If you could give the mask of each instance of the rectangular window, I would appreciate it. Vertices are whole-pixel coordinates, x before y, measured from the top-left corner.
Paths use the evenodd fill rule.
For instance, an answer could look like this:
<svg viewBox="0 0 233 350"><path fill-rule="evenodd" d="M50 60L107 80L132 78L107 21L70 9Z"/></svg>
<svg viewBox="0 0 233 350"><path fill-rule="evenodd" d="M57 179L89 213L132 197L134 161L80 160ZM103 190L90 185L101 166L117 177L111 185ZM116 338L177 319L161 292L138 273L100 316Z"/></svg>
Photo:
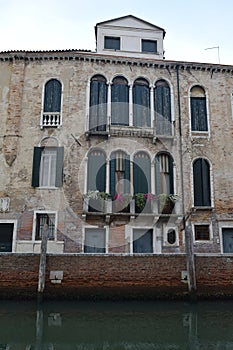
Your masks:
<svg viewBox="0 0 233 350"><path fill-rule="evenodd" d="M105 36L104 39L104 47L105 49L120 50L120 37L113 37Z"/></svg>
<svg viewBox="0 0 233 350"><path fill-rule="evenodd" d="M210 240L210 238L209 225L196 225L194 226L195 234L195 240Z"/></svg>
<svg viewBox="0 0 233 350"><path fill-rule="evenodd" d="M143 229L135 229L133 232L133 253L153 253L153 230L151 229L147 230Z"/></svg>
<svg viewBox="0 0 233 350"><path fill-rule="evenodd" d="M40 213L37 213L36 216L36 230L35 239L37 240L41 240L42 238L44 228L45 230L45 226L47 223L48 233L48 239L50 240L54 240L55 236L55 214Z"/></svg>
<svg viewBox="0 0 233 350"><path fill-rule="evenodd" d="M84 248L84 253L106 253L106 230L104 229L100 229L94 228L92 229L88 229L85 231Z"/></svg>
<svg viewBox="0 0 233 350"><path fill-rule="evenodd" d="M157 41L155 40L148 40L142 39L142 52L158 53L157 52Z"/></svg>
<svg viewBox="0 0 233 350"><path fill-rule="evenodd" d="M32 187L61 187L62 185L63 169L64 147L34 147L33 167L32 172Z"/></svg>

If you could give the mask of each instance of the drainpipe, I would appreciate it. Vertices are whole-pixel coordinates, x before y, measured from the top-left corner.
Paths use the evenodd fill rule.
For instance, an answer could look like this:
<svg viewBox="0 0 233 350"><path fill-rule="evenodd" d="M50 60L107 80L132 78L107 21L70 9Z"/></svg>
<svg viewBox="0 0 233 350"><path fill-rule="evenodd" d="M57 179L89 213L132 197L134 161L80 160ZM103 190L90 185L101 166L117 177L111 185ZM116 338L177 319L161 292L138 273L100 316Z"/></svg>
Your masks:
<svg viewBox="0 0 233 350"><path fill-rule="evenodd" d="M182 220L183 224L183 229L185 232L185 245L186 259L187 271L188 287L190 298L194 300L196 297L196 281L195 266L195 262L193 248L193 236L191 224L188 220L189 215L185 216L184 192L184 176L183 155L182 132L181 110L180 97L180 84L179 69L179 65L176 66L177 80L177 97L178 109L179 131L179 153L180 161L181 181L182 203L182 210L183 216Z"/></svg>

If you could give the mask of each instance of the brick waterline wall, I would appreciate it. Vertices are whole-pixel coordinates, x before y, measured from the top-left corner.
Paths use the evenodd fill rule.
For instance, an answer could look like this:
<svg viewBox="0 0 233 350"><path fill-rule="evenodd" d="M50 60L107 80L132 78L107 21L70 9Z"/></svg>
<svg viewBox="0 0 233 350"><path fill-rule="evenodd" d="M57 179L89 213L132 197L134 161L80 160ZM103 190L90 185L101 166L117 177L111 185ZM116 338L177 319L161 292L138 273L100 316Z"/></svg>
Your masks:
<svg viewBox="0 0 233 350"><path fill-rule="evenodd" d="M48 255L47 259L44 297L52 299L91 299L101 298L122 299L136 298L141 299L154 299L158 298L175 299L188 297L188 285L183 279L186 269L186 258L184 254L143 255L95 255L73 254L66 254L62 255ZM24 298L31 299L37 297L38 275L40 255L31 254L15 254L1 253L0 258L0 298ZM195 256L197 288L197 296L202 298L233 297L233 256L219 255L199 255Z"/></svg>

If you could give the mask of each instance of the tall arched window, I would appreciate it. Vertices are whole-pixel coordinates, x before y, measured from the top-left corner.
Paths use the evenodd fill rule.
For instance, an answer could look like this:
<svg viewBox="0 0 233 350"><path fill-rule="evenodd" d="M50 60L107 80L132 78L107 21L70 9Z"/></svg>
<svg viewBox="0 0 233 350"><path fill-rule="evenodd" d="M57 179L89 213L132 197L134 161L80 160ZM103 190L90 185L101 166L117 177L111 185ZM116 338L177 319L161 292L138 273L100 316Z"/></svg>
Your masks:
<svg viewBox="0 0 233 350"><path fill-rule="evenodd" d="M194 197L194 206L211 206L211 201L210 180L210 168L209 164L207 160L202 158L199 158L194 161L193 166L193 175Z"/></svg>
<svg viewBox="0 0 233 350"><path fill-rule="evenodd" d="M150 158L147 153L143 152L139 152L134 156L133 169L133 178L134 194L141 193L147 193L151 192L151 165Z"/></svg>
<svg viewBox="0 0 233 350"><path fill-rule="evenodd" d="M108 88L106 80L103 76L99 75L95 75L91 80L90 89L90 99L89 122L89 127L90 131L104 131L106 130L107 120L107 92Z"/></svg>
<svg viewBox="0 0 233 350"><path fill-rule="evenodd" d="M147 80L143 78L139 78L134 82L133 89L133 125L137 127L150 127L151 125L150 108L150 91L149 84Z"/></svg>
<svg viewBox="0 0 233 350"><path fill-rule="evenodd" d="M51 79L45 84L44 93L43 113L42 118L42 127L60 126L61 124L61 102L62 86L61 82L56 79Z"/></svg>
<svg viewBox="0 0 233 350"><path fill-rule="evenodd" d="M103 151L96 149L98 150L92 150L88 155L88 159L87 180L87 190L90 191L94 191L98 190L100 192L105 192L106 190L106 159L105 155Z"/></svg>
<svg viewBox="0 0 233 350"><path fill-rule="evenodd" d="M191 116L191 130L194 131L208 131L207 115L206 98L205 92L203 88L199 86L193 86L191 90L190 98Z"/></svg>
<svg viewBox="0 0 233 350"><path fill-rule="evenodd" d="M174 193L174 189L173 168L173 158L169 155L165 153L161 153L155 157L155 173L156 189L156 193L157 195L162 194L172 194Z"/></svg>
<svg viewBox="0 0 233 350"><path fill-rule="evenodd" d="M171 135L172 133L171 112L171 97L170 88L168 84L165 80L160 80L156 82L154 92L154 100L155 116L155 120L156 124L155 126L157 135Z"/></svg>
<svg viewBox="0 0 233 350"><path fill-rule="evenodd" d="M125 152L121 151L117 151L113 153L112 153L110 161L110 192L113 197L115 194L119 194L130 193L130 161L129 157Z"/></svg>
<svg viewBox="0 0 233 350"><path fill-rule="evenodd" d="M129 88L127 80L123 77L119 76L114 78L112 83L111 90L111 124L116 125L129 125Z"/></svg>

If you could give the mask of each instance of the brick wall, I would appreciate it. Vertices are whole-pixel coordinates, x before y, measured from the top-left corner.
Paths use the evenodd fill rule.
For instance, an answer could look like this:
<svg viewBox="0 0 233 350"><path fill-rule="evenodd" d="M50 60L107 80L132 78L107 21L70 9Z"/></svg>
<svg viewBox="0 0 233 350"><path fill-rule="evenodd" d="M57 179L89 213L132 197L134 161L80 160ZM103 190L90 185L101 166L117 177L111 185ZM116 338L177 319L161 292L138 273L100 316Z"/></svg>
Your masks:
<svg viewBox="0 0 233 350"><path fill-rule="evenodd" d="M98 298L102 297L113 298L175 298L186 297L188 293L188 284L181 281L181 271L186 271L186 260L185 255L178 254L149 256L109 255L78 255L69 254L56 256L50 254L47 259L46 280L45 296L51 298ZM37 294L39 255L25 254L6 254L0 254L0 298L19 297L35 298ZM196 264L197 294L201 297L233 297L233 257L217 255L210 256L197 255L195 259ZM53 284L50 280L50 271L63 271L63 279L61 284Z"/></svg>

